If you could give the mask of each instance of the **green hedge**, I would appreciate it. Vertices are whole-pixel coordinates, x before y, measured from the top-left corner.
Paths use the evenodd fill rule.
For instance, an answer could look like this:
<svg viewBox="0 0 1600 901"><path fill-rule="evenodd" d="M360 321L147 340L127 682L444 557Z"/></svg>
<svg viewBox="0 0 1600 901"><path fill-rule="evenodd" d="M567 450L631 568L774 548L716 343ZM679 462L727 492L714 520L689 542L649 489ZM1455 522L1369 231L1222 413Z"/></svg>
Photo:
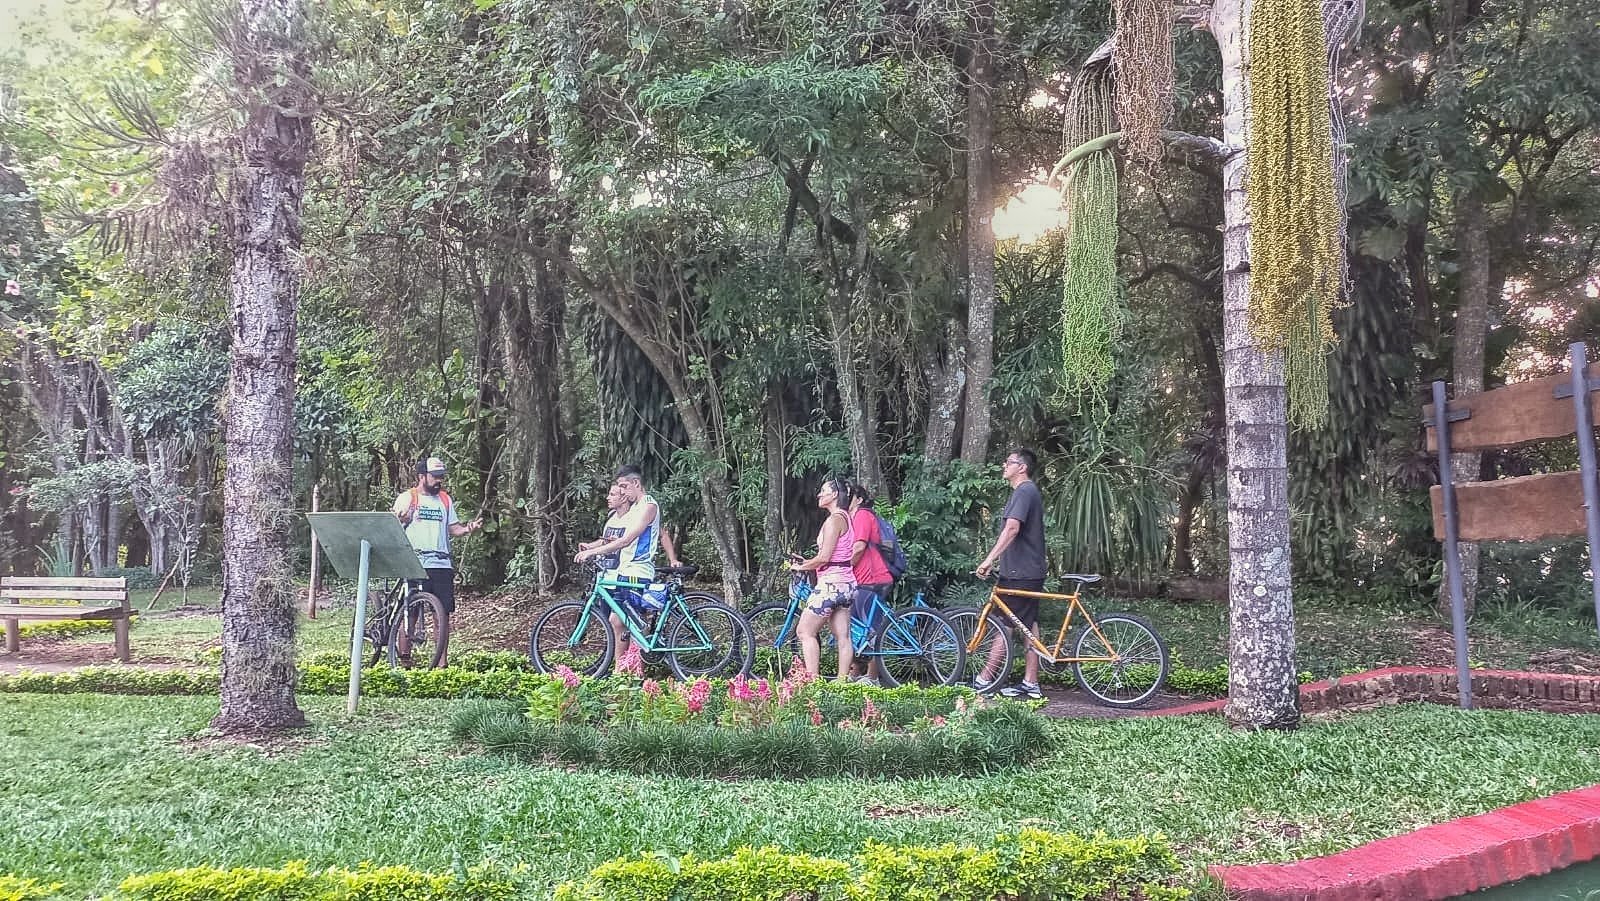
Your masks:
<svg viewBox="0 0 1600 901"><path fill-rule="evenodd" d="M1047 753L1052 745L1043 720L1026 704L1001 704L976 710L968 717L907 732L782 723L758 730L701 723L614 723L601 729L583 722L531 722L520 710L509 705L483 702L460 710L450 726L455 739L474 742L488 751L527 760L640 774L701 778L767 778L790 779L842 776L904 778L923 776L984 774L1011 767Z"/></svg>
<svg viewBox="0 0 1600 901"><path fill-rule="evenodd" d="M7 875L0 875L0 901L33 901L51 896L61 888L60 884L49 884L30 879Z"/></svg>
<svg viewBox="0 0 1600 901"><path fill-rule="evenodd" d="M1176 901L1192 897L1176 858L1161 838L1108 839L1100 835L1090 839L1026 828L1016 835L999 835L989 847L900 847L871 843L852 861L787 854L774 848L742 849L730 858L711 860L650 857L612 860L594 869L587 877L557 886L553 901L899 901Z"/></svg>
<svg viewBox="0 0 1600 901"><path fill-rule="evenodd" d="M38 638L61 638L87 634L101 633L114 631L115 620L65 620L61 621L26 623L19 625L19 639ZM0 623L0 634L5 633L9 628ZM137 622L137 616L131 616L130 625Z"/></svg>
<svg viewBox="0 0 1600 901"><path fill-rule="evenodd" d="M505 875L482 867L447 875L422 872L403 866L375 867L364 865L354 870L335 868L312 872L304 861L293 861L280 868L189 868L128 877L118 886L122 897L139 901L250 901L254 899L279 899L283 901L509 901L518 894L514 885Z"/></svg>

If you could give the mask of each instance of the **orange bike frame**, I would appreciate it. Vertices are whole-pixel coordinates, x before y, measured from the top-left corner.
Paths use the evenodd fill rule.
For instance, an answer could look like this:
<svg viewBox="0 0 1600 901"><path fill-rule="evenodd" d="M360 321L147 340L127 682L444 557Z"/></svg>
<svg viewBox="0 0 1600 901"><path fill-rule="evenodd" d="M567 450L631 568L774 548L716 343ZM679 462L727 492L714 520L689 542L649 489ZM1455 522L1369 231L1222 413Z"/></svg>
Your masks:
<svg viewBox="0 0 1600 901"><path fill-rule="evenodd" d="M979 621L966 650L969 655L976 653L996 607L1006 620L1023 634L1028 643L1042 660L1054 664L1077 662L1116 662L1118 658L1112 655L1078 657L1062 656L1062 649L1075 612L1081 612L1088 628L1101 640L1102 646L1109 649L1110 645L1080 598L1082 588L1081 583L1071 594L1061 594L1010 589L993 588L979 615ZM1002 599L1001 595L1068 601L1068 608L1053 646L1045 646L1018 618Z"/></svg>

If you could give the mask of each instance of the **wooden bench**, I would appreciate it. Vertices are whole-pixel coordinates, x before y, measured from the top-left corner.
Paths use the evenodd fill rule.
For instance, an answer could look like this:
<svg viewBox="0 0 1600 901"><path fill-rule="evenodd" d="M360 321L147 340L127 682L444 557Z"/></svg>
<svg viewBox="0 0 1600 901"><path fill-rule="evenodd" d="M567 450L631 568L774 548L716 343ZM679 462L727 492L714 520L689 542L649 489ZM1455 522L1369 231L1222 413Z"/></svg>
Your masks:
<svg viewBox="0 0 1600 901"><path fill-rule="evenodd" d="M20 651L20 620L114 620L116 657L126 663L129 659L129 624L130 608L125 578L59 578L3 577L0 581L0 619L6 626L6 649L12 652Z"/></svg>

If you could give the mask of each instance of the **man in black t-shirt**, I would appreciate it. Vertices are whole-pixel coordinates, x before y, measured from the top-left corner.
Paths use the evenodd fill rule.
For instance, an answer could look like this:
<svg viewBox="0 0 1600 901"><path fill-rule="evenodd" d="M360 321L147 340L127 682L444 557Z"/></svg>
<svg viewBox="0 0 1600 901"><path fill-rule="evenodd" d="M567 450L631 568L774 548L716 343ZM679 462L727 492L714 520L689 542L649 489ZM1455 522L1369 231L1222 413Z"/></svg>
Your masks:
<svg viewBox="0 0 1600 901"><path fill-rule="evenodd" d="M1019 447L1007 454L1001 474L1014 489L1002 513L1003 528L993 547L976 569L977 576L987 577L992 570L997 574L997 588L1036 592L1044 591L1046 568L1042 494L1033 479L1037 463L1036 455L1030 450ZM1006 687L1000 694L1013 698L1043 699L1038 680L1038 657L1030 646L1025 653L1024 678L1020 685ZM1039 599L1002 593L1002 598L1018 619L1037 636L1038 630ZM1002 645L997 644L980 677L982 683L992 680L1004 654Z"/></svg>

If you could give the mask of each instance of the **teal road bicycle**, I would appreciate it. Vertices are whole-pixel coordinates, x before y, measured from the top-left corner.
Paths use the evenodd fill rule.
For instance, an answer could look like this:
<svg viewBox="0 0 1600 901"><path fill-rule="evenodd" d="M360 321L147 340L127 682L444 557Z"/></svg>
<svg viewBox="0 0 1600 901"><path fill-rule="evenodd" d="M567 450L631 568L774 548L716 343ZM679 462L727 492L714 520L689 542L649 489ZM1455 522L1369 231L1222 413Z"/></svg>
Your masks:
<svg viewBox="0 0 1600 901"><path fill-rule="evenodd" d="M881 681L887 688L906 684L927 686L955 684L965 671L966 647L958 632L941 611L924 605L893 609L876 593L864 609L851 608L851 639L857 658L865 662L877 661ZM791 584L789 600L757 606L745 618L752 644L751 674L780 681L791 670L800 652L796 631L802 611L814 589L808 576L797 572ZM819 636L825 657L834 643L832 634L825 626Z"/></svg>
<svg viewBox="0 0 1600 901"><path fill-rule="evenodd" d="M588 598L560 602L547 609L536 621L530 634L530 657L538 672L551 673L563 665L580 675L599 676L610 673L620 639L610 619L616 614L628 636L648 656L660 655L678 680L700 677L730 677L748 672L751 648L747 626L740 614L714 594L684 590L682 581L697 571L695 566L658 568L658 582L648 583L608 577L597 570Z"/></svg>

